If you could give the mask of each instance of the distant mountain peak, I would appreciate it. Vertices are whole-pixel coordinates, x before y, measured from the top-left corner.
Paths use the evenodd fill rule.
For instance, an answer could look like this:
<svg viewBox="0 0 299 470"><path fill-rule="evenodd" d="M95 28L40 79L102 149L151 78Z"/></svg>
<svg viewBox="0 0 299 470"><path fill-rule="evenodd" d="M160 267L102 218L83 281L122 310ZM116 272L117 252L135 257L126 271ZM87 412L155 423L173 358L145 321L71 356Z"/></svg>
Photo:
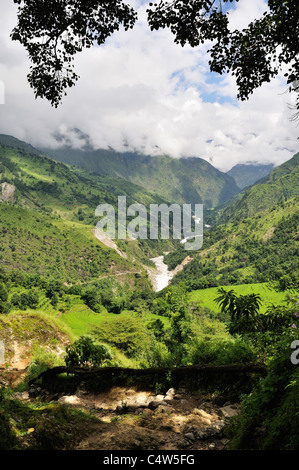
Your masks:
<svg viewBox="0 0 299 470"><path fill-rule="evenodd" d="M276 167L272 163L266 164L255 162L247 163L241 163L237 164L228 171L227 174L233 177L237 184L240 189L244 189L244 188L252 185L261 179L269 175L272 170Z"/></svg>

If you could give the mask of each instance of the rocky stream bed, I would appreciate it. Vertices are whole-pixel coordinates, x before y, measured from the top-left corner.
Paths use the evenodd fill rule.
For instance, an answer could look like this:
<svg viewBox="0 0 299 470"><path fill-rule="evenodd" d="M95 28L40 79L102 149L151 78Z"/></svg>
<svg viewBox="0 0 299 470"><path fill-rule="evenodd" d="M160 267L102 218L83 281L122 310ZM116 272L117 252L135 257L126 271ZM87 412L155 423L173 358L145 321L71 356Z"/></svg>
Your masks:
<svg viewBox="0 0 299 470"><path fill-rule="evenodd" d="M199 391L191 392L183 388L178 389L170 388L166 394L156 394L125 387L115 387L108 391L100 393L92 393L84 391L79 391L75 394L61 395L53 394L37 389L32 389L28 392L16 393L15 397L25 401L35 400L37 394L41 394L39 398L47 402L51 401L70 406L87 412L98 419L85 431L85 435L76 446L75 450L224 450L226 446L225 428L230 419L240 412L240 404L227 402L219 404L213 398L203 395Z"/></svg>

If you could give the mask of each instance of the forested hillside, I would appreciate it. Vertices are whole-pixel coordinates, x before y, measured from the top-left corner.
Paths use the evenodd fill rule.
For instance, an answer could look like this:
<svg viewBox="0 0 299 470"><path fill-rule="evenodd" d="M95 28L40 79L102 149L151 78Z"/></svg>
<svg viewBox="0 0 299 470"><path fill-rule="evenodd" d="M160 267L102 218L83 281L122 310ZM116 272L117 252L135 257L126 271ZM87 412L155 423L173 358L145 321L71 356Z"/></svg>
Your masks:
<svg viewBox="0 0 299 470"><path fill-rule="evenodd" d="M53 161L48 157L41 155L36 151L31 153L6 146L0 146L1 159L0 174L1 193L0 200L9 204L0 204L0 212L2 227L1 235L3 238L2 251L5 255L2 262L9 266L28 270L32 269L44 274L52 274L69 281L96 277L100 274L119 270L136 270L135 261L148 264L150 255L156 255L163 249L169 249L174 245L166 240L153 243L149 240L120 241L119 253L97 241L93 232L98 220L95 215L95 210L98 205L104 203L111 204L117 212L118 196L127 196L127 206L136 202L144 205L148 211L150 204L164 202L160 197L147 192L142 188L121 179L99 176L78 168L70 169L67 165Z"/></svg>
<svg viewBox="0 0 299 470"><path fill-rule="evenodd" d="M229 204L227 208L220 212L221 216L219 221L224 223L227 221L236 221L244 218L253 217L264 210L268 210L277 205L289 200L291 197L295 197L299 195L298 175L299 171L299 152L289 160L283 164L273 169L268 176L263 179L241 194L236 197L236 201L231 204Z"/></svg>
<svg viewBox="0 0 299 470"><path fill-rule="evenodd" d="M202 203L208 208L215 207L229 199L239 191L234 179L228 175L218 170L206 161L200 158L187 158L175 159L168 156L159 156L155 157L147 156L136 153L119 153L112 150L78 150L67 147L56 149L45 149L43 151L58 161L80 166L101 175L117 176L141 186L159 195L170 202L198 204Z"/></svg>
<svg viewBox="0 0 299 470"><path fill-rule="evenodd" d="M293 197L286 201L248 217L217 226L214 230L205 233L203 250L195 254L192 261L173 279L173 283L185 282L192 289L217 286L218 285L230 285L257 282L275 282L288 285L298 285L298 197ZM173 269L183 255L182 251L169 254L166 258L166 262L170 262Z"/></svg>

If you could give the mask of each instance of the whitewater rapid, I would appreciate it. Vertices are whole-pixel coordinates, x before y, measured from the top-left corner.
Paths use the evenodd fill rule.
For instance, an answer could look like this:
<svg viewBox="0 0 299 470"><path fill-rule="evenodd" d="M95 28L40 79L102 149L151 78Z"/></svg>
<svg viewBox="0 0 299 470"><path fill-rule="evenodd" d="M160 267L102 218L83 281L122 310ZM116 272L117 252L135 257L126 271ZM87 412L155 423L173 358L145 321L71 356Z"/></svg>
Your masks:
<svg viewBox="0 0 299 470"><path fill-rule="evenodd" d="M168 286L173 276L173 275L170 271L169 273L168 267L164 262L164 256L160 256L155 258L151 258L151 259L155 264L157 272L155 276L155 291L157 292Z"/></svg>

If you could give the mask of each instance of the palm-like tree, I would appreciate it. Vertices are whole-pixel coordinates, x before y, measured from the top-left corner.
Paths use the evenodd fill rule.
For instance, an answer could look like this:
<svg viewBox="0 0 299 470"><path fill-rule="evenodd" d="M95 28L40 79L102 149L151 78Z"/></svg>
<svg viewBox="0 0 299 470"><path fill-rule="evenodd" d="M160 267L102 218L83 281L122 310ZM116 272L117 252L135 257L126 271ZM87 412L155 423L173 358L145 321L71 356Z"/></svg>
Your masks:
<svg viewBox="0 0 299 470"><path fill-rule="evenodd" d="M241 295L238 298L233 290L226 291L224 288L219 288L218 291L219 296L215 300L216 303L220 305L222 312L229 313L233 322L237 320L242 320L247 322L253 319L263 328L263 325L259 321L257 317L261 303L261 298L259 294L255 294Z"/></svg>

